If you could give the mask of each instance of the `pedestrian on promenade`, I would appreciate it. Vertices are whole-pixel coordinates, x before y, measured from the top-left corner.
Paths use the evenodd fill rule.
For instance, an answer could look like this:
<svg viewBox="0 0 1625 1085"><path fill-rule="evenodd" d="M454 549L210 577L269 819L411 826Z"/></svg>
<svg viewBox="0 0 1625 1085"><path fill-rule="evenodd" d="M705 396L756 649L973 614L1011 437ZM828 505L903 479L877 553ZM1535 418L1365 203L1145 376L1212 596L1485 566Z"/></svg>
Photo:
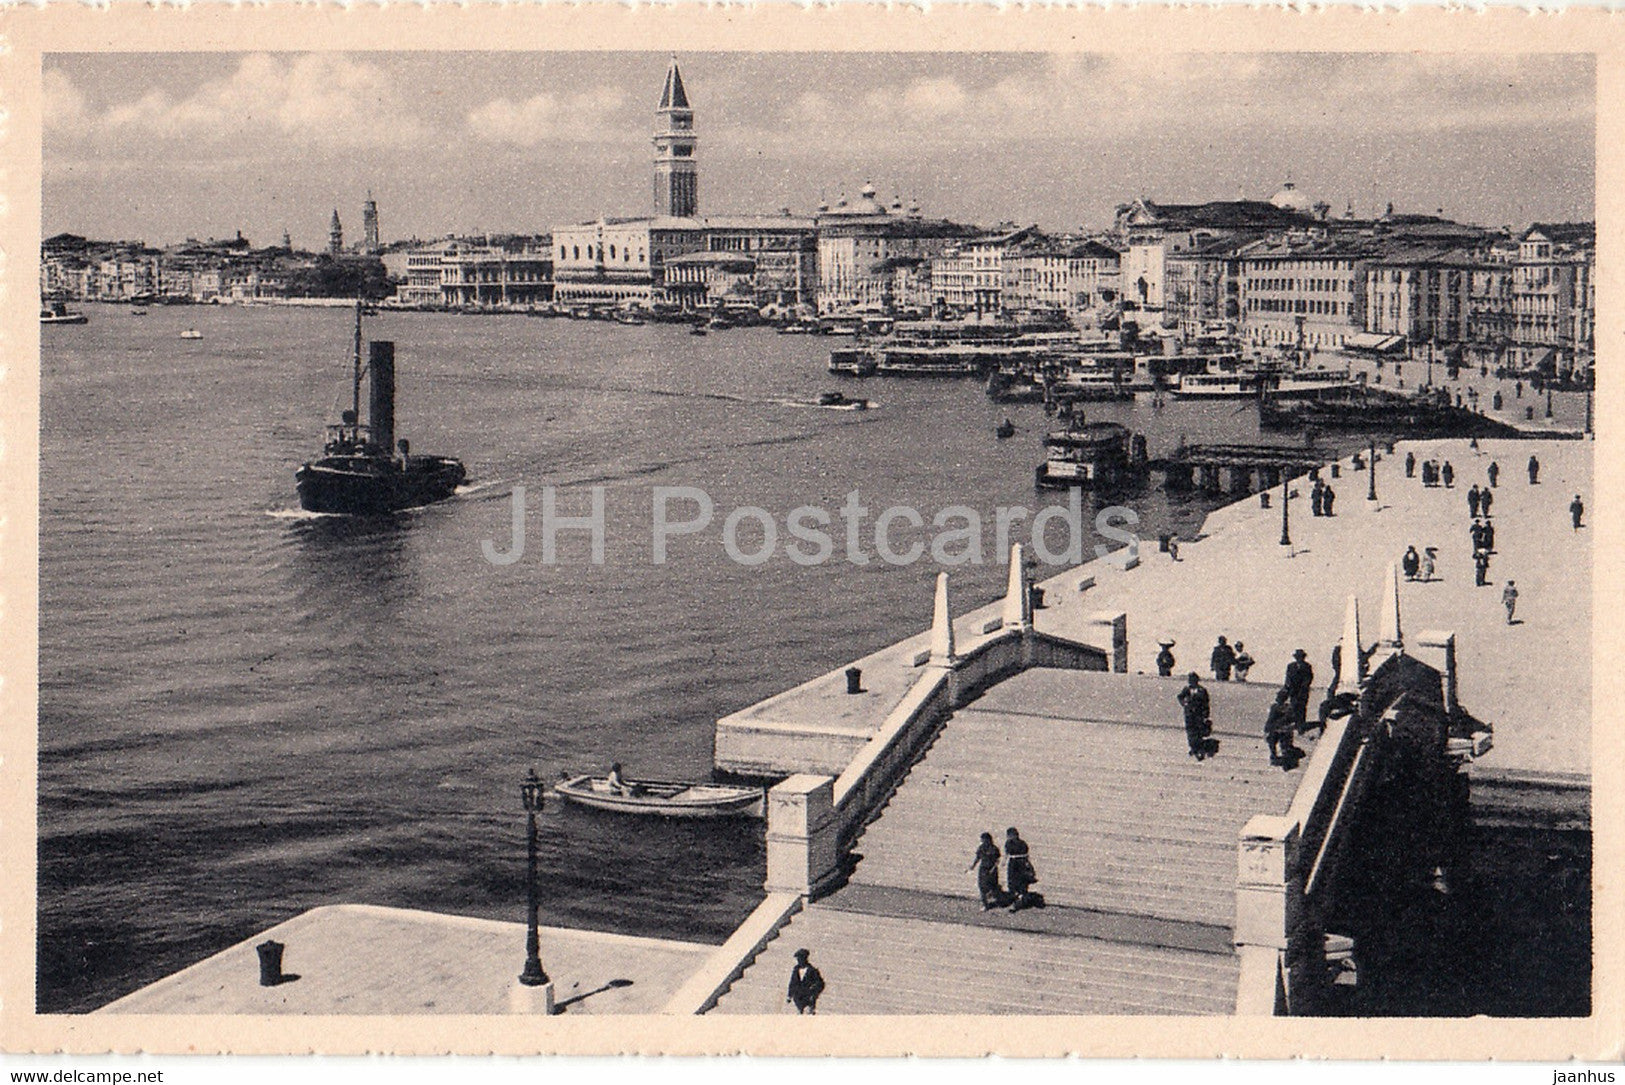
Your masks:
<svg viewBox="0 0 1625 1085"><path fill-rule="evenodd" d="M1414 452L1408 451L1405 460L1405 473L1407 478L1411 478L1415 476L1416 462L1416 458Z"/></svg>
<svg viewBox="0 0 1625 1085"><path fill-rule="evenodd" d="M1323 515L1323 496L1325 488L1324 482L1317 478L1311 490L1311 514L1317 518Z"/></svg>
<svg viewBox="0 0 1625 1085"><path fill-rule="evenodd" d="M1515 586L1515 581L1509 580L1503 590L1502 601L1506 611L1506 620L1508 625L1514 624L1514 614L1519 593Z"/></svg>
<svg viewBox="0 0 1625 1085"><path fill-rule="evenodd" d="M1421 564L1420 577L1423 582L1432 582L1435 577L1437 552L1436 547L1427 547L1424 551Z"/></svg>
<svg viewBox="0 0 1625 1085"><path fill-rule="evenodd" d="M1441 475L1445 489L1453 487L1454 475L1454 470L1450 462L1446 461L1443 465Z"/></svg>
<svg viewBox="0 0 1625 1085"><path fill-rule="evenodd" d="M1275 702L1270 707L1264 729L1270 753L1270 764L1282 765L1289 769L1296 765L1303 752L1296 746L1293 738L1294 730L1297 721L1289 689L1283 688L1277 691Z"/></svg>
<svg viewBox="0 0 1625 1085"><path fill-rule="evenodd" d="M1523 392L1523 382L1520 380L1515 383L1515 397L1521 400Z"/></svg>
<svg viewBox="0 0 1625 1085"><path fill-rule="evenodd" d="M1300 728L1304 727L1307 721L1308 704L1313 684L1313 667L1307 662L1305 650L1299 648L1294 651L1293 661L1286 668L1284 686L1288 693L1295 723Z"/></svg>
<svg viewBox="0 0 1625 1085"><path fill-rule="evenodd" d="M1480 492L1480 511L1485 518L1489 518L1491 514L1491 509L1493 502L1493 495L1491 489L1485 488Z"/></svg>
<svg viewBox="0 0 1625 1085"><path fill-rule="evenodd" d="M1498 480L1500 469L1497 461L1492 461L1488 467L1487 472L1491 488L1498 487Z"/></svg>
<svg viewBox="0 0 1625 1085"><path fill-rule="evenodd" d="M989 832L983 832L969 869L975 869L977 873L977 885L984 912L1003 904L1004 896L999 871L1001 853Z"/></svg>
<svg viewBox="0 0 1625 1085"><path fill-rule="evenodd" d="M817 1002L826 985L818 969L809 963L809 950L803 948L797 950L794 955L795 961L787 989L787 1002L794 1005L798 1014L815 1015Z"/></svg>
<svg viewBox="0 0 1625 1085"><path fill-rule="evenodd" d="M1018 911L1035 903L1029 888L1038 880L1030 855L1029 845L1020 837L1016 828L1012 827L1008 830L1004 849L1007 863L1006 879L1011 899L1009 910L1013 912Z"/></svg>
<svg viewBox="0 0 1625 1085"><path fill-rule="evenodd" d="M1573 529L1577 532L1583 525L1582 521L1584 512L1584 505L1579 494L1576 494L1569 507L1572 519Z"/></svg>
<svg viewBox="0 0 1625 1085"><path fill-rule="evenodd" d="M1484 586L1488 584L1487 576L1490 560L1489 552L1481 548L1474 551L1475 573L1475 586Z"/></svg>
<svg viewBox="0 0 1625 1085"><path fill-rule="evenodd" d="M1468 493L1468 502L1471 517L1476 519L1480 514L1480 503L1481 501L1479 488L1475 483Z"/></svg>
<svg viewBox="0 0 1625 1085"><path fill-rule="evenodd" d="M1218 636L1216 644L1211 653L1210 664L1216 681L1230 681L1235 659L1234 650L1228 645L1224 636Z"/></svg>
<svg viewBox="0 0 1625 1085"><path fill-rule="evenodd" d="M1246 682L1249 671L1256 661L1246 651L1243 643L1239 641L1235 643L1234 673L1236 681Z"/></svg>
<svg viewBox="0 0 1625 1085"><path fill-rule="evenodd" d="M1176 562L1180 561L1179 552L1179 544L1177 535L1170 535L1168 542L1168 552L1172 561Z"/></svg>
<svg viewBox="0 0 1625 1085"><path fill-rule="evenodd" d="M1420 568L1420 557L1414 545L1408 547L1402 558L1402 567L1406 580L1415 582Z"/></svg>
<svg viewBox="0 0 1625 1085"><path fill-rule="evenodd" d="M1527 469L1529 481L1530 485L1538 484L1538 479L1540 468L1540 464L1536 455L1531 455L1528 462Z"/></svg>
<svg viewBox="0 0 1625 1085"><path fill-rule="evenodd" d="M1322 498L1323 515L1329 517L1334 516L1333 507L1336 497L1336 493L1329 484L1325 486Z"/></svg>
<svg viewBox="0 0 1625 1085"><path fill-rule="evenodd" d="M1472 549L1475 553L1482 549L1487 549L1484 543L1484 526L1482 521L1475 519L1470 526L1470 536L1472 544Z"/></svg>
<svg viewBox="0 0 1625 1085"><path fill-rule="evenodd" d="M1188 686L1180 691L1176 698L1183 709L1184 723L1189 749L1189 755L1202 762L1208 755L1208 736L1212 731L1210 698L1208 693L1200 684L1199 676L1192 671L1188 676Z"/></svg>
<svg viewBox="0 0 1625 1085"><path fill-rule="evenodd" d="M1493 523L1484 520L1481 537L1482 547L1487 553L1492 554L1497 552L1496 548L1495 529Z"/></svg>
<svg viewBox="0 0 1625 1085"><path fill-rule="evenodd" d="M1504 399L1502 392L1497 389L1492 398L1492 406L1495 411L1499 411L1503 409Z"/></svg>
<svg viewBox="0 0 1625 1085"><path fill-rule="evenodd" d="M1177 643L1172 640L1159 641L1160 650L1155 661L1160 677L1171 677L1173 669L1176 664L1176 660L1170 649Z"/></svg>

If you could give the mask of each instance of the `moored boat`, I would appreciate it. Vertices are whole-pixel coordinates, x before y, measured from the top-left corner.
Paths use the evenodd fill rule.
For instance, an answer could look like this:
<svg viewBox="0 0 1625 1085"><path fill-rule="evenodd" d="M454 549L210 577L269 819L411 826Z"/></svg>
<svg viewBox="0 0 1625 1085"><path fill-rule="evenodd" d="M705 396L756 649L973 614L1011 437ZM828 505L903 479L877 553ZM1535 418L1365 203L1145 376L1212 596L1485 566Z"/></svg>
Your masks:
<svg viewBox="0 0 1625 1085"><path fill-rule="evenodd" d="M1048 458L1036 468L1035 483L1040 488L1078 488L1101 492L1118 490L1131 485L1143 470L1144 440L1133 438L1126 426L1113 422L1076 422L1064 430L1051 431L1044 440Z"/></svg>
<svg viewBox="0 0 1625 1085"><path fill-rule="evenodd" d="M878 367L872 355L866 348L857 347L832 349L827 369L830 373L860 377L872 376Z"/></svg>
<svg viewBox="0 0 1625 1085"><path fill-rule="evenodd" d="M201 340L203 337L201 331L195 328L188 328L179 333L179 338L186 340Z"/></svg>
<svg viewBox="0 0 1625 1085"><path fill-rule="evenodd" d="M559 781L554 788L555 794L564 801L590 808L619 813L668 817L707 818L738 816L762 817L765 791L759 787L649 780L628 780L618 789L605 777L582 774Z"/></svg>
<svg viewBox="0 0 1625 1085"><path fill-rule="evenodd" d="M830 391L819 394L816 405L822 407L855 410L867 410L871 405L870 401L864 398L849 397L839 391Z"/></svg>
<svg viewBox="0 0 1625 1085"><path fill-rule="evenodd" d="M40 308L40 325L80 325L88 323L88 316L81 312L69 311L63 302L57 301Z"/></svg>

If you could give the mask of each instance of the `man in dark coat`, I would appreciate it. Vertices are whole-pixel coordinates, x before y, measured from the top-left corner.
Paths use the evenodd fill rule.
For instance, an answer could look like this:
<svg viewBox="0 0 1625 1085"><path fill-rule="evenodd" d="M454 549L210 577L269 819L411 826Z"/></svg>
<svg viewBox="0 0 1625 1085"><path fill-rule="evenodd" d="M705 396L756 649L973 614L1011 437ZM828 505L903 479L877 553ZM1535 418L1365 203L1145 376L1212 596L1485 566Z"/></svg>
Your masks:
<svg viewBox="0 0 1625 1085"><path fill-rule="evenodd" d="M1495 528L1493 523L1486 520L1483 524L1481 536L1481 547L1488 553L1493 555L1496 551Z"/></svg>
<svg viewBox="0 0 1625 1085"><path fill-rule="evenodd" d="M809 963L809 951L804 948L797 950L794 956L796 963L793 967L788 986L787 1001L793 1004L799 1014L816 1015L816 1002L826 986L818 969Z"/></svg>
<svg viewBox="0 0 1625 1085"><path fill-rule="evenodd" d="M1402 567L1406 580L1415 581L1420 567L1420 556L1413 545L1408 547L1402 558Z"/></svg>
<svg viewBox="0 0 1625 1085"><path fill-rule="evenodd" d="M1289 690L1284 687L1277 692L1275 701L1270 708L1264 730L1270 753L1270 764L1275 765L1295 763L1294 753L1300 753L1293 739L1294 728L1297 722Z"/></svg>
<svg viewBox="0 0 1625 1085"><path fill-rule="evenodd" d="M1573 530L1578 531L1583 525L1584 505L1580 495L1576 494L1569 508L1571 515Z"/></svg>
<svg viewBox="0 0 1625 1085"><path fill-rule="evenodd" d="M1492 461L1487 470L1490 486L1493 488L1498 486L1498 479L1500 471L1498 462Z"/></svg>
<svg viewBox="0 0 1625 1085"><path fill-rule="evenodd" d="M1228 645L1225 636L1219 636L1211 654L1210 662L1215 680L1220 681L1229 681L1235 658L1234 650Z"/></svg>
<svg viewBox="0 0 1625 1085"><path fill-rule="evenodd" d="M1474 520L1470 527L1470 536L1474 553L1482 549L1486 549L1484 542L1484 525L1482 521L1478 520Z"/></svg>
<svg viewBox="0 0 1625 1085"><path fill-rule="evenodd" d="M1444 485L1447 489L1453 487L1454 477L1454 470L1452 464L1447 460L1443 466L1441 472L1441 477Z"/></svg>
<svg viewBox="0 0 1625 1085"><path fill-rule="evenodd" d="M1540 465L1537 457L1533 455L1530 456L1527 467L1529 483L1532 485L1538 484L1538 480Z"/></svg>
<svg viewBox="0 0 1625 1085"><path fill-rule="evenodd" d="M1480 512L1486 518L1490 517L1493 500L1493 494L1491 490L1487 488L1481 491L1480 496Z"/></svg>
<svg viewBox="0 0 1625 1085"><path fill-rule="evenodd" d="M1317 478L1311 491L1311 514L1317 518L1323 515L1323 496L1325 485L1323 481Z"/></svg>
<svg viewBox="0 0 1625 1085"><path fill-rule="evenodd" d="M1479 488L1475 483L1468 492L1467 496L1469 507L1471 517L1476 519L1480 514L1480 502L1481 500Z"/></svg>
<svg viewBox="0 0 1625 1085"><path fill-rule="evenodd" d="M1305 652L1302 648L1294 650L1294 659L1286 668L1284 686L1288 693L1294 720L1299 729L1306 725L1308 706L1313 683L1313 668L1307 661Z"/></svg>
<svg viewBox="0 0 1625 1085"><path fill-rule="evenodd" d="M1413 452L1408 451L1405 460L1405 473L1407 478L1414 477L1416 466L1416 458Z"/></svg>
<svg viewBox="0 0 1625 1085"><path fill-rule="evenodd" d="M1336 498L1336 494L1332 487L1328 484L1325 488L1322 497L1322 505L1323 515L1329 517L1334 515L1333 507Z"/></svg>
<svg viewBox="0 0 1625 1085"><path fill-rule="evenodd" d="M1203 761L1207 755L1206 742L1211 730L1211 715L1209 694L1200 684L1199 676L1192 671L1188 676L1188 686L1177 694L1177 699L1183 709L1184 722L1189 748L1189 755Z"/></svg>

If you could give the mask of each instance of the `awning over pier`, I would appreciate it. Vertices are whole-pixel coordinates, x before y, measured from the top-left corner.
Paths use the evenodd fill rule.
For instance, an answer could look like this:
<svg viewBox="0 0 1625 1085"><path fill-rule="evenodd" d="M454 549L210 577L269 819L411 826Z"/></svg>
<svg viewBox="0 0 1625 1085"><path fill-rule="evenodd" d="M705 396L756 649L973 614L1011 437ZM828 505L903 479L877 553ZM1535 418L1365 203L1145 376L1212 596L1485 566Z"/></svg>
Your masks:
<svg viewBox="0 0 1625 1085"><path fill-rule="evenodd" d="M1344 342L1344 349L1376 353L1389 353L1404 349L1405 337L1378 333L1358 333L1347 338Z"/></svg>

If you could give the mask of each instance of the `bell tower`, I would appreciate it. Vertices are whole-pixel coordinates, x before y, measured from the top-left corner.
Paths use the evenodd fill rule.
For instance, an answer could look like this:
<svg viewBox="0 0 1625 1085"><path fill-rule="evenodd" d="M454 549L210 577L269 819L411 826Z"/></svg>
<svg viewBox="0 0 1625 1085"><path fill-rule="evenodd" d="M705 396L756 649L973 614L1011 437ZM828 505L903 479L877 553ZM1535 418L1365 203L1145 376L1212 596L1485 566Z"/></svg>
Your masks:
<svg viewBox="0 0 1625 1085"><path fill-rule="evenodd" d="M695 160L696 137L693 132L693 112L674 56L667 74L657 113L657 124L653 140L655 149L654 168L654 212L656 216L691 217L697 215L697 166Z"/></svg>

